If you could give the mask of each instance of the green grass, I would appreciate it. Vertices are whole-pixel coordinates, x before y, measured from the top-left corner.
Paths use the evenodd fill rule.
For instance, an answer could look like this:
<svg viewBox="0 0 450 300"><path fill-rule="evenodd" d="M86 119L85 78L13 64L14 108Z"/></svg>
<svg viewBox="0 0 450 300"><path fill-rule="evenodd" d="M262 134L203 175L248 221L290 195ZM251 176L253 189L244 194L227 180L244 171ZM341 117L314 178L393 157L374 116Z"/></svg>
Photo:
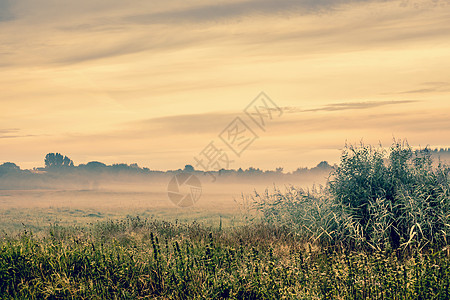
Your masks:
<svg viewBox="0 0 450 300"><path fill-rule="evenodd" d="M409 257L400 257L396 251L371 252L350 250L342 248L323 248L300 241L287 228L264 224L254 224L237 228L220 229L194 223L183 224L130 217L122 220L101 222L82 228L55 225L50 227L45 237L39 239L29 232L24 232L18 236L3 238L0 244L0 293L4 299L65 299L69 298L110 299L140 299L145 298L168 299L226 299L405 299L449 299L450 267L447 249L426 253L415 252Z"/></svg>
<svg viewBox="0 0 450 300"><path fill-rule="evenodd" d="M95 223L102 220L117 220L125 218L128 216L138 216L142 218L151 218L173 222L177 222L189 223L200 219L205 225L216 226L221 222L223 227L233 227L244 224L246 221L244 216L247 212L236 207L235 209L224 209L219 212L206 209L193 207L186 209L182 209L174 207L168 208L121 209L107 208L66 208L62 207L46 208L37 207L27 208L11 207L13 208L0 209L0 238L6 233L11 234L16 234L25 230L32 231L36 235L44 234L50 224L56 224L64 226L84 226Z"/></svg>
<svg viewBox="0 0 450 300"><path fill-rule="evenodd" d="M61 220L48 226L27 226L19 231L0 232L0 295L2 299L359 299L450 299L450 247L448 243L450 232L450 167L433 162L427 150L414 151L406 144L395 142L389 153L369 146L349 147L344 151L340 165L336 167L327 186L305 190L289 186L284 192L276 188L243 199L245 204L252 200L254 210L233 218L230 210L221 217L191 208L191 216L180 214L180 220L163 212L147 211L141 216L121 218L118 214L87 210L58 210L55 216L68 215L72 223ZM37 219L39 212L10 210L7 215L12 219L20 212L32 220ZM96 222L85 222L94 219L101 220ZM192 219L204 219L201 223Z"/></svg>

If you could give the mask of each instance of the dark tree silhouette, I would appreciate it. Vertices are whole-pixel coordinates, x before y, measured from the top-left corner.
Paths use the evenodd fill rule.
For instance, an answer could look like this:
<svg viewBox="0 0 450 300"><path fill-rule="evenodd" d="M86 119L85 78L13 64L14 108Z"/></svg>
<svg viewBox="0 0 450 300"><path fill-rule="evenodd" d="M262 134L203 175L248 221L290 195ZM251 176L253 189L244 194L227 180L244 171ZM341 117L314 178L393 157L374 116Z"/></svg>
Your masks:
<svg viewBox="0 0 450 300"><path fill-rule="evenodd" d="M97 169L106 168L107 166L107 165L101 162L95 161L91 161L86 164L86 167L89 169Z"/></svg>
<svg viewBox="0 0 450 300"><path fill-rule="evenodd" d="M193 166L191 165L185 165L184 170L186 172L194 172L195 170Z"/></svg>
<svg viewBox="0 0 450 300"><path fill-rule="evenodd" d="M323 161L319 163L316 167L316 168L321 169L330 169L331 167L327 161Z"/></svg>
<svg viewBox="0 0 450 300"><path fill-rule="evenodd" d="M48 153L45 158L45 167L48 168L52 168L69 167L73 167L73 165L74 165L72 160L66 156L64 156L59 153Z"/></svg>
<svg viewBox="0 0 450 300"><path fill-rule="evenodd" d="M64 156L63 163L62 165L68 167L73 167L73 165L74 165L72 160L66 156Z"/></svg>
<svg viewBox="0 0 450 300"><path fill-rule="evenodd" d="M8 173L15 173L20 171L20 167L15 164L10 162L7 162L0 165L0 175Z"/></svg>

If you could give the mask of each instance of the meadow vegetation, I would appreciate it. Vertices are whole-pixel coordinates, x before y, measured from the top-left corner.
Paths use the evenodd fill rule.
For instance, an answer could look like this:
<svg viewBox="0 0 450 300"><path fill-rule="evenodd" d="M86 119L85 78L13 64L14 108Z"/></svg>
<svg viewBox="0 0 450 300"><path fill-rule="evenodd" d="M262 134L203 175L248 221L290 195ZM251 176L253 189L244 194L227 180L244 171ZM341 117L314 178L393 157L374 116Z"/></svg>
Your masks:
<svg viewBox="0 0 450 300"><path fill-rule="evenodd" d="M27 230L12 236L4 234L0 242L0 294L2 298L31 299L141 299L145 298L164 299L433 299L450 299L450 270L448 241L450 226L449 167L433 160L427 149L414 151L405 143L396 141L389 151L370 146L346 147L341 162L333 171L326 186L306 190L294 187L256 193L251 196L253 210L248 212L245 225L224 227L220 222L214 226L196 222L166 221L152 218L130 217L119 220L104 220L88 226L62 226L55 224L48 227L45 234L38 236Z"/></svg>
<svg viewBox="0 0 450 300"><path fill-rule="evenodd" d="M290 187L283 191L277 189L252 196L256 206L264 215L264 220L272 224L285 225L293 229L297 235L306 241L314 241L323 246L338 246L362 249L368 248L379 251L389 249L408 251L415 249L441 248L447 246L450 232L450 168L439 161L433 161L429 149L413 150L406 142L396 141L391 147L389 152L375 147L362 145L358 147L350 146L346 147L341 158L341 162L330 175L330 179L326 187L313 188L312 190Z"/></svg>

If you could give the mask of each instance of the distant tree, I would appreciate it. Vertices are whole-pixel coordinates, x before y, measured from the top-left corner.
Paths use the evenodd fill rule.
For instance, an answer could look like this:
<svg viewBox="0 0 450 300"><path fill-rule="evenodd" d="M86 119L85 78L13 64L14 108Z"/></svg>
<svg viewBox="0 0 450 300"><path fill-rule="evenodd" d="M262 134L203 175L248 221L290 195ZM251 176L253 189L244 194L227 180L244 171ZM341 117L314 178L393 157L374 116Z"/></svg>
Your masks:
<svg viewBox="0 0 450 300"><path fill-rule="evenodd" d="M106 164L105 164L101 162L95 161L91 161L86 164L86 167L94 169L98 168L102 168L106 167Z"/></svg>
<svg viewBox="0 0 450 300"><path fill-rule="evenodd" d="M45 158L45 167L48 168L52 168L69 167L73 167L73 165L74 165L72 160L66 156L64 156L59 153L48 153Z"/></svg>
<svg viewBox="0 0 450 300"><path fill-rule="evenodd" d="M66 167L73 167L74 165L72 160L66 156L64 156L63 163L62 165Z"/></svg>
<svg viewBox="0 0 450 300"><path fill-rule="evenodd" d="M236 170L231 170L233 169L228 170L223 168L218 171L219 172L219 176L224 175L231 175L236 173Z"/></svg>
<svg viewBox="0 0 450 300"><path fill-rule="evenodd" d="M194 172L195 170L193 166L191 165L185 165L184 170L186 172Z"/></svg>
<svg viewBox="0 0 450 300"><path fill-rule="evenodd" d="M331 168L331 167L327 161L323 161L319 163L316 167L316 168L321 169L327 169Z"/></svg>
<svg viewBox="0 0 450 300"><path fill-rule="evenodd" d="M48 153L45 158L45 167L48 168L57 167L62 165L63 157L61 154L57 153Z"/></svg>
<svg viewBox="0 0 450 300"><path fill-rule="evenodd" d="M250 167L244 172L251 174L262 173L262 171L258 168Z"/></svg>
<svg viewBox="0 0 450 300"><path fill-rule="evenodd" d="M306 167L299 168L301 167L297 168L293 173L294 174L302 174L308 172L308 168Z"/></svg>
<svg viewBox="0 0 450 300"><path fill-rule="evenodd" d="M111 168L115 170L128 170L129 168L129 166L127 164L123 163L118 163L120 164L115 164L111 165Z"/></svg>
<svg viewBox="0 0 450 300"><path fill-rule="evenodd" d="M276 173L282 174L281 173L283 172L284 168L283 167L280 167L276 168Z"/></svg>
<svg viewBox="0 0 450 300"><path fill-rule="evenodd" d="M10 162L7 162L0 165L1 168L13 170L20 170L20 167L18 166L14 163Z"/></svg>
<svg viewBox="0 0 450 300"><path fill-rule="evenodd" d="M0 175L8 173L13 173L18 172L20 171L20 167L15 164L11 162L7 162L0 165Z"/></svg>

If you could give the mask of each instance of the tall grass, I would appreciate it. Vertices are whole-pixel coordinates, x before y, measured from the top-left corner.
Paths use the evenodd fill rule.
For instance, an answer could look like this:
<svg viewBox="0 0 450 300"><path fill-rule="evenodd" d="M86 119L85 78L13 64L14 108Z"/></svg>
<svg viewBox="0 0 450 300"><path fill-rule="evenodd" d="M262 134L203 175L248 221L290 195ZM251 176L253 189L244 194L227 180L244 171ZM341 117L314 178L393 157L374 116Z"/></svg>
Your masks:
<svg viewBox="0 0 450 300"><path fill-rule="evenodd" d="M443 247L447 246L450 232L450 168L440 163L434 163L428 148L414 151L406 142L396 141L388 151L375 147L363 145L358 147L347 146L342 155L340 164L334 170L326 187L320 190L307 191L290 186L285 192L275 188L273 192L257 193L253 196L255 207L263 213L264 220L272 224L284 225L289 227L300 236L309 241L318 242L322 245L339 244L348 247L367 247L378 250L389 248L396 249L400 248L409 251L413 248Z"/></svg>
<svg viewBox="0 0 450 300"><path fill-rule="evenodd" d="M263 224L254 224L233 229L213 228L198 224L180 224L136 218L128 218L124 220L103 222L84 228L53 226L46 237L38 238L29 232L0 241L0 294L2 299L188 299L407 299L449 299L450 267L447 252L441 251L425 256L417 252L410 259L400 261L394 252L385 251L374 254L348 251L340 252L325 247L319 248L310 247L294 236L285 228Z"/></svg>

